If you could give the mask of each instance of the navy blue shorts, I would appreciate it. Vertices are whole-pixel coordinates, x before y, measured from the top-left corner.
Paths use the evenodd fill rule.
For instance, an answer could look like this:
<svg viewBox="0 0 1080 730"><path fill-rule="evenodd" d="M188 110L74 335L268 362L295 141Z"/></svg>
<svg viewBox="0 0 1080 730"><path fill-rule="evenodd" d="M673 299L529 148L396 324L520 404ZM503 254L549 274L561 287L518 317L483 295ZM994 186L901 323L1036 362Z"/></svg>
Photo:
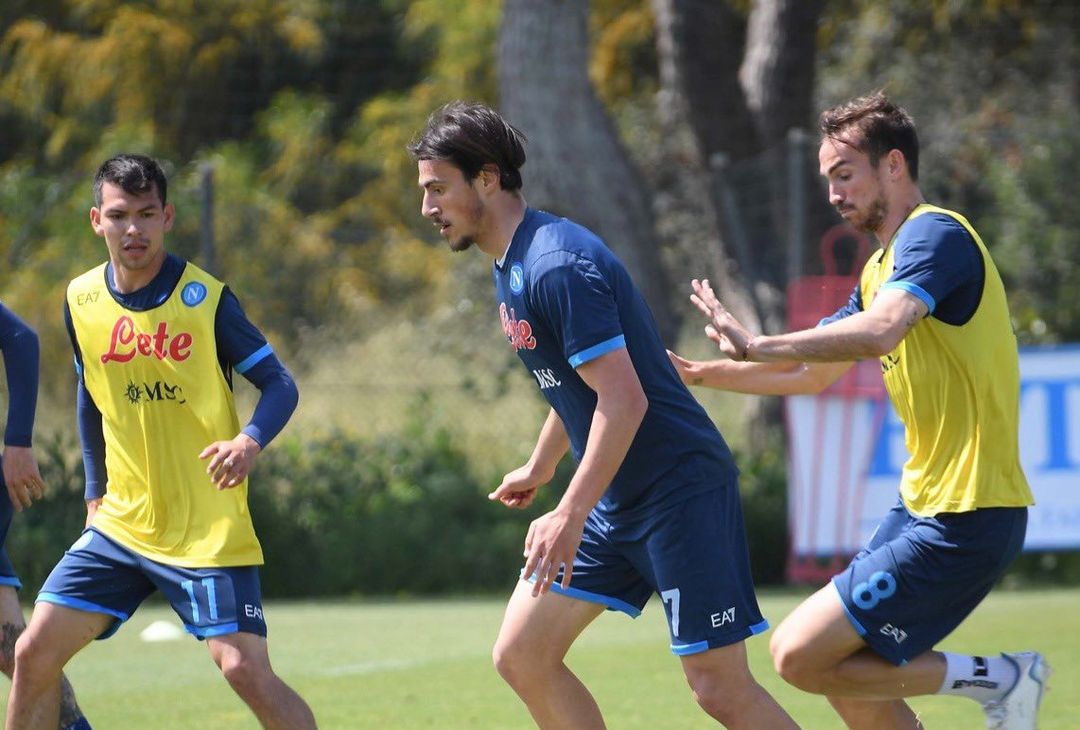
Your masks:
<svg viewBox="0 0 1080 730"><path fill-rule="evenodd" d="M98 639L108 638L131 616L142 602L156 590L160 590L190 633L200 639L240 632L266 636L267 631L263 613L258 568L254 566L187 568L156 562L131 551L91 528L86 530L64 555L44 583L36 600L79 610L110 615L117 619Z"/></svg>
<svg viewBox="0 0 1080 730"><path fill-rule="evenodd" d="M629 523L612 524L593 512L587 517L582 543L575 557L570 588L552 584L552 591L599 604L637 617L653 593L661 595L669 626L673 654L689 655L738 642L769 628L759 611L753 586L738 489L734 482L721 488L709 490L664 508L660 513Z"/></svg>
<svg viewBox="0 0 1080 730"><path fill-rule="evenodd" d="M897 666L931 649L958 626L984 598L1022 548L1027 526L1027 508L987 508L961 513L941 513L931 518L912 515L900 501L879 525L866 548L857 554L845 571L832 578L851 623L873 651Z"/></svg>
<svg viewBox="0 0 1080 730"><path fill-rule="evenodd" d="M7 585L19 589L21 585L6 551L6 537L11 524L14 510L3 479L2 472L0 472L0 585Z"/></svg>

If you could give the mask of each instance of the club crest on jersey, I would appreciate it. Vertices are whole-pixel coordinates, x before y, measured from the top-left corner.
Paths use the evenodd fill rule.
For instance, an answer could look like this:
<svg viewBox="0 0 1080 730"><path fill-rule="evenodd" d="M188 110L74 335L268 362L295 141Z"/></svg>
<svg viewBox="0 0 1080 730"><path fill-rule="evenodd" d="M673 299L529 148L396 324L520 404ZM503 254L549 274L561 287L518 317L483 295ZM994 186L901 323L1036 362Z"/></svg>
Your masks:
<svg viewBox="0 0 1080 730"><path fill-rule="evenodd" d="M510 344L516 351L524 349L533 350L536 346L536 340L532 333L532 327L526 319L518 320L512 307L508 310L505 303L501 303L499 308L501 324Z"/></svg>
<svg viewBox="0 0 1080 730"><path fill-rule="evenodd" d="M181 299L188 307L194 307L201 303L207 296L207 290L206 286L199 282L190 282L184 286L181 292Z"/></svg>
<svg viewBox="0 0 1080 730"><path fill-rule="evenodd" d="M110 338L109 351L100 356L103 364L112 361L124 363L133 360L136 356L155 357L159 360L173 360L178 362L186 360L190 356L193 337L189 332L180 332L173 335L169 333L166 322L160 322L153 334L137 331L132 318L125 315L119 318L114 325Z"/></svg>
<svg viewBox="0 0 1080 730"><path fill-rule="evenodd" d="M524 288L524 273L522 265L516 261L510 268L509 283L511 291L515 294L521 294Z"/></svg>

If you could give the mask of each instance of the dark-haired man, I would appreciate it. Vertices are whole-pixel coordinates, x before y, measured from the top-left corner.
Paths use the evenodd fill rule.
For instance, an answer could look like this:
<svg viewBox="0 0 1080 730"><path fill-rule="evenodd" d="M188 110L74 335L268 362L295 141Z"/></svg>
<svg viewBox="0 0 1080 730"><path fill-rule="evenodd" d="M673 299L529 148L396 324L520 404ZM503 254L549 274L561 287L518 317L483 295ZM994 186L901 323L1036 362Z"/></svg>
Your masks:
<svg viewBox="0 0 1080 730"><path fill-rule="evenodd" d="M32 435L36 409L39 368L39 342L34 330L0 302L0 351L3 355L9 397L0 480L5 488L0 490L0 670L10 678L15 670L15 642L26 627L17 592L21 585L7 554L6 539L14 512L29 507L44 496L45 486L32 447ZM74 693L66 677L61 677L59 723L60 730L89 730L90 726L77 704Z"/></svg>
<svg viewBox="0 0 1080 730"><path fill-rule="evenodd" d="M155 590L163 593L189 632L206 642L211 655L232 687L266 728L294 729L315 728L314 717L305 702L273 672L269 660L257 565L264 562L247 507L247 478L258 454L286 423L298 402L292 378L224 284L192 264L166 253L164 239L174 221L174 207L166 201L166 177L156 161L141 155L119 155L104 162L94 179L90 225L105 241L109 260L70 282L64 307L78 372L78 417L86 472L88 505L95 505L89 527L67 552L42 586L29 627L17 643L15 672L7 715L7 730L55 727L60 671L67 661L90 641L110 636ZM232 396L232 370L241 373L261 390L251 421L241 431Z"/></svg>
<svg viewBox="0 0 1080 730"><path fill-rule="evenodd" d="M707 281L693 281L693 301L709 321L706 332L730 360L696 363L671 355L684 380L741 392L780 395L818 392L836 380L858 359L879 357L890 398L905 427L909 459L903 470L899 501L850 565L782 622L770 643L777 669L785 679L804 690L826 695L850 728L916 728L921 724L903 698L931 694L964 695L983 704L989 728L1032 730L1049 668L1038 652L971 657L932 651L983 599L1022 547L1032 496L1020 465L1018 441L1019 359L1001 279L980 237L962 215L927 204L918 187L918 138L910 115L879 93L832 108L821 116L820 171L828 181L830 201L852 226L875 235L883 247L869 259L848 304L815 328L776 336L751 336L719 302Z"/></svg>
<svg viewBox="0 0 1080 730"><path fill-rule="evenodd" d="M484 105L456 102L435 111L410 149L417 160L423 212L457 252L475 246L492 259L498 312L507 338L552 407L528 463L509 473L489 497L515 509L529 506L569 447L580 465L556 508L533 521L525 538L525 568L509 603L494 650L496 668L520 697L540 728L603 728L602 714L587 689L564 663L565 654L582 630L607 608L636 616L654 592L660 595L668 618L672 652L679 656L696 700L707 713L730 728L793 728L795 723L753 678L747 665L744 639L768 628L758 609L750 575L735 467L723 439L672 369L648 308L620 262L594 234L572 222L528 207L523 197L520 169L525 162L524 137L497 113Z"/></svg>

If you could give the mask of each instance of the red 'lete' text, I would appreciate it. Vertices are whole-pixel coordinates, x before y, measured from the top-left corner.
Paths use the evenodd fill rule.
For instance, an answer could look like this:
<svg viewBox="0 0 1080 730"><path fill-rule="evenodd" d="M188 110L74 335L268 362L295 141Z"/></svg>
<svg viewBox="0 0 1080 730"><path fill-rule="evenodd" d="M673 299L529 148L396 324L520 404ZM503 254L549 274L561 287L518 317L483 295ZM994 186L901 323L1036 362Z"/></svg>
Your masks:
<svg viewBox="0 0 1080 730"><path fill-rule="evenodd" d="M156 331L152 334L137 331L131 318L123 315L114 325L110 340L109 351L101 356L101 363L116 362L127 362L139 355L148 357L152 356L162 360L171 359L175 361L182 361L188 359L193 339L189 332L181 332L172 337L168 332L166 322L160 322Z"/></svg>
<svg viewBox="0 0 1080 730"><path fill-rule="evenodd" d="M533 336L529 321L516 319L513 307L509 309L509 315L505 303L500 303L499 311L502 327L511 345L516 350L527 349L531 350L536 348L536 340Z"/></svg>

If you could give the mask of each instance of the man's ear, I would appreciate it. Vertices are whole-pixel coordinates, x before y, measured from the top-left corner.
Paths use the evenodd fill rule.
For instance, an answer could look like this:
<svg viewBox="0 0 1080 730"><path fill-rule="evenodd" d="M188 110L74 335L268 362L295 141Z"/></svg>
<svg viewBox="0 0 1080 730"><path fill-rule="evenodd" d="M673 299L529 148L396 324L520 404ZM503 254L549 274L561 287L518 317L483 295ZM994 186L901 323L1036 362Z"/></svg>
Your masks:
<svg viewBox="0 0 1080 730"><path fill-rule="evenodd" d="M96 207L92 207L89 214L91 226L97 236L104 236L104 231L101 225L101 214L100 209Z"/></svg>
<svg viewBox="0 0 1080 730"><path fill-rule="evenodd" d="M500 171L497 165L490 163L483 166L480 171L479 176L481 184L485 189L496 189L500 187Z"/></svg>
<svg viewBox="0 0 1080 730"><path fill-rule="evenodd" d="M894 148L887 153L886 161L888 174L891 178L896 179L903 173L907 171L907 163L906 159L901 151Z"/></svg>

